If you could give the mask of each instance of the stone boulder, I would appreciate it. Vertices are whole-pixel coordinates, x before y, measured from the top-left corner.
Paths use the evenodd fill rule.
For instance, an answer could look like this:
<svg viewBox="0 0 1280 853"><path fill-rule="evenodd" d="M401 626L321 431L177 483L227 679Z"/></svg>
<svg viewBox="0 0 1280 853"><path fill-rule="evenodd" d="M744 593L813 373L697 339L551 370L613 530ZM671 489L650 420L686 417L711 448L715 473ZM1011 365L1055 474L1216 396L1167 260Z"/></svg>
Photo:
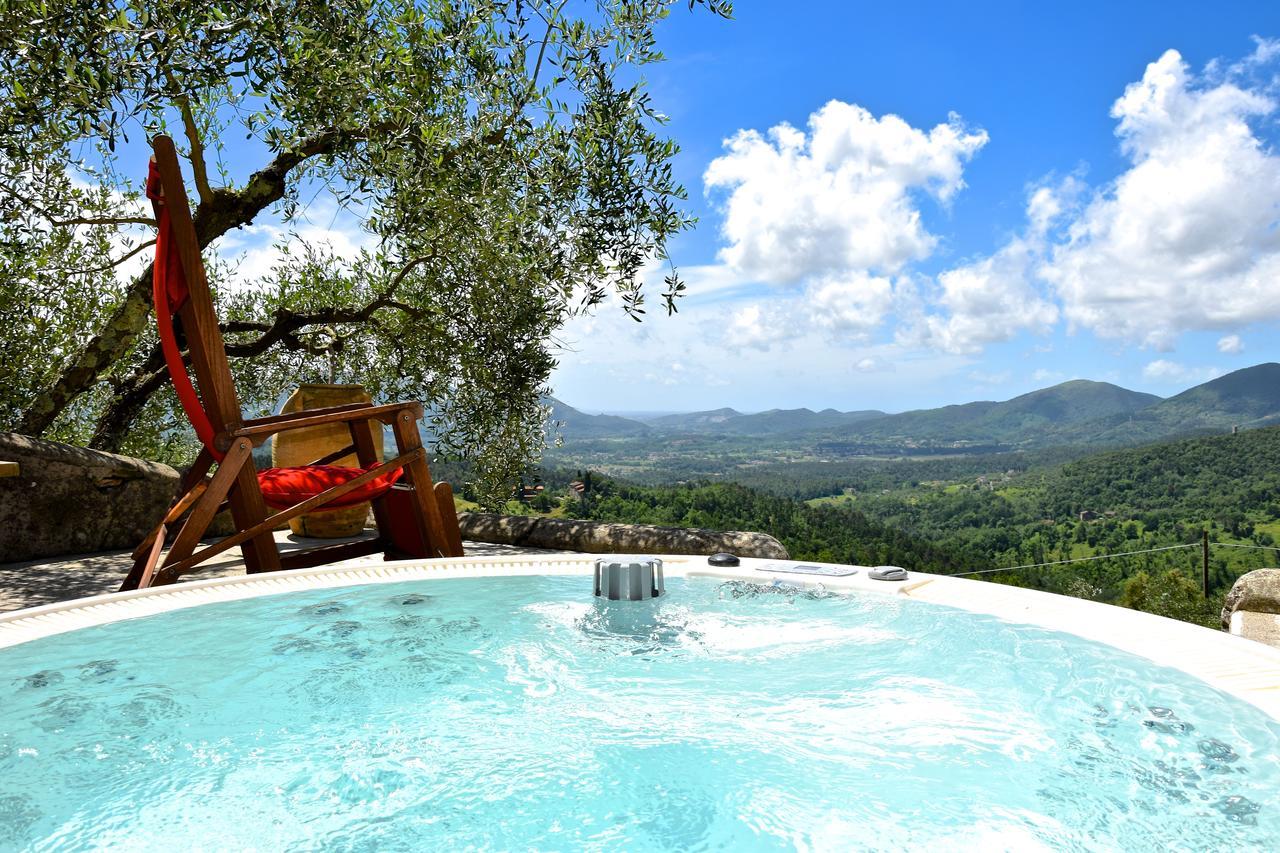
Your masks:
<svg viewBox="0 0 1280 853"><path fill-rule="evenodd" d="M459 517L462 536L465 540L588 553L670 554L708 555L720 552L728 552L743 557L789 559L788 553L778 540L768 534L758 533L599 522L580 520L473 513L462 513Z"/></svg>
<svg viewBox="0 0 1280 853"><path fill-rule="evenodd" d="M1269 568L1249 572L1237 579L1224 601L1224 606L1221 615L1223 630L1275 646L1280 647L1280 569Z"/></svg>
<svg viewBox="0 0 1280 853"><path fill-rule="evenodd" d="M180 473L169 466L0 431L0 460L19 463L19 476L0 478L0 563L119 549L132 549L158 523L177 493Z"/></svg>

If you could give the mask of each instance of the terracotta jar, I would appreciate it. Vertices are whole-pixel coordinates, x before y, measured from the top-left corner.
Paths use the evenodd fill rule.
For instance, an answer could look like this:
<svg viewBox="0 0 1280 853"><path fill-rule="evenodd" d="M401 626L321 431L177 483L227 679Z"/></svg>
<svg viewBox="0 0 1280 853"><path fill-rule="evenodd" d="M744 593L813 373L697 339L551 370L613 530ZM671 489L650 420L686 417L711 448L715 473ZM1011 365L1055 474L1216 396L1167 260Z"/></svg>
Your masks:
<svg viewBox="0 0 1280 853"><path fill-rule="evenodd" d="M352 443L347 423L311 427L277 434L272 440L272 465L278 467L303 466ZM371 507L367 502L347 508L306 514L291 520L289 526L294 534L317 538L340 538L358 535L364 527ZM284 403L280 413L372 401L362 385L304 383ZM373 438L378 460L383 460L381 423L368 424ZM359 468L357 456L351 454L329 464Z"/></svg>

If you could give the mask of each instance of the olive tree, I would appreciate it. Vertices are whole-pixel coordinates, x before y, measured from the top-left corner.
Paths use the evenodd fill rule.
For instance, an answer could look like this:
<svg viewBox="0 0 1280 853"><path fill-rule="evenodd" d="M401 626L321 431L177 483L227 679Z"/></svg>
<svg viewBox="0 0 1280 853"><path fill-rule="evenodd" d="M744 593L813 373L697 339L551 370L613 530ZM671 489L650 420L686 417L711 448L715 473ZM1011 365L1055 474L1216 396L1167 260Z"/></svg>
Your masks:
<svg viewBox="0 0 1280 853"><path fill-rule="evenodd" d="M487 495L542 447L545 384L554 364L553 333L573 311L593 307L612 291L635 318L645 312L641 267L666 260L668 238L689 225L670 166L676 145L661 135L661 119L643 85L643 66L660 59L654 31L676 0L476 0L171 0L0 0L0 426L154 456L181 457L187 447L150 322L149 213L140 200L146 138L165 131L179 141L189 165L197 237L204 248L232 362L246 407L267 407L298 380L326 377L365 382L377 396L417 396L428 403L440 449L475 459L486 473ZM323 191L367 232L366 249L353 259L295 239L271 273L231 288L234 260L216 252L223 237L265 213L287 223ZM659 296L669 312L684 287L672 269ZM725 0L694 0L719 16L732 12Z"/></svg>

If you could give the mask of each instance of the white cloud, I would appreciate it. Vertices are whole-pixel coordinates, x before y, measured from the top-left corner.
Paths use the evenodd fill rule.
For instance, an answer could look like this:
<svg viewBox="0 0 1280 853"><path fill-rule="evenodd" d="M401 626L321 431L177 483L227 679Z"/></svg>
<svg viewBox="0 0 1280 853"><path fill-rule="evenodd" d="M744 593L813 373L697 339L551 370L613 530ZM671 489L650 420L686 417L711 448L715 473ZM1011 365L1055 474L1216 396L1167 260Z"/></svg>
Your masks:
<svg viewBox="0 0 1280 853"><path fill-rule="evenodd" d="M1044 184L1031 188L1026 202L1026 232L1010 237L1003 247L992 254L940 273L932 287L927 286L929 313L921 302L914 317L899 333L901 339L957 354L976 354L988 345L1008 340L1025 330L1046 334L1057 322L1061 314L1057 305L1037 289L1037 270L1047 249L1049 232L1076 204L1083 185L1075 178L1070 176L1054 185Z"/></svg>
<svg viewBox="0 0 1280 853"><path fill-rule="evenodd" d="M915 330L908 330L907 335L947 352L969 354L980 352L989 344L1008 340L1023 329L1046 333L1059 318L1058 308L1036 292L1031 281L1032 268L1038 255L1037 247L1025 238L1016 237L994 254L940 274L932 303L945 313L926 316Z"/></svg>
<svg viewBox="0 0 1280 853"><path fill-rule="evenodd" d="M963 186L963 164L988 141L985 131L968 131L956 116L926 132L912 127L894 114L877 118L860 106L833 100L809 117L807 134L787 124L776 125L765 134L744 129L725 142L727 153L711 162L703 178L708 190L727 190L722 231L729 244L720 251L720 259L744 278L777 285L854 272L893 273L907 263L930 255L937 239L923 227L915 195L921 190L944 202Z"/></svg>
<svg viewBox="0 0 1280 853"><path fill-rule="evenodd" d="M378 237L362 228L358 213L339 208L332 200L320 197L291 221L285 222L263 216L257 222L231 231L221 237L217 244L218 254L232 264L231 287L246 287L269 274L286 259L286 246L295 257L304 244L347 261L355 260L362 250L375 248Z"/></svg>
<svg viewBox="0 0 1280 853"><path fill-rule="evenodd" d="M767 132L741 131L706 172L707 190L722 203L724 219L719 263L682 268L691 290L678 317L599 324L590 368L561 371L581 385L626 398L638 393L636 365L673 357L686 366L685 381L671 388L646 379L664 401L686 400L689 407L807 405L845 390L847 408L886 407L885 399L948 398L971 381L998 381L1006 363L977 363L970 355L1020 334L1069 326L1124 343L1169 347L1187 330L1214 329L1229 356L1247 323L1280 319L1280 271L1280 159L1261 134L1274 135L1280 44L1260 41L1252 57L1192 74L1175 52L1166 53L1114 102L1113 113L1125 162L1118 177L1091 189L1080 174L1027 188L1025 223L987 254L962 259L928 275L915 263L933 253L939 239L922 225L925 205L948 202L964 185L964 167L987 140L954 120L926 132L892 116L876 117L859 107L834 101L812 115L802 131L782 124ZM1153 356L1143 373L1148 382L1193 384L1220 374L1220 370ZM1014 373L1048 385L1073 374L1035 368L1056 341L1046 338L1020 348L1027 365ZM1124 383L1126 376L1106 374L1090 377ZM836 358L831 342L845 344Z"/></svg>
<svg viewBox="0 0 1280 853"><path fill-rule="evenodd" d="M1190 72L1178 52L1170 50L1148 66L1142 80L1129 86L1113 107L1122 147L1132 166L1094 196L1068 228L1066 241L1055 248L1042 274L1054 285L1070 325L1090 329L1101 336L1127 340L1162 349L1170 348L1182 332L1194 329L1219 329L1280 316L1280 228L1276 228L1280 191L1280 158L1263 144L1248 122L1275 110L1276 103L1261 92L1226 81L1210 87Z"/></svg>
<svg viewBox="0 0 1280 853"><path fill-rule="evenodd" d="M725 343L732 348L750 348L762 350L768 350L788 337L794 335L794 329L785 313L776 310L777 305L771 305L775 310L766 313L764 306L758 303L753 303L745 306L734 312L725 333Z"/></svg>
<svg viewBox="0 0 1280 853"><path fill-rule="evenodd" d="M892 370L892 363L873 356L868 356L857 360L853 366L854 371L867 373L888 370Z"/></svg>
<svg viewBox="0 0 1280 853"><path fill-rule="evenodd" d="M964 358L909 350L889 342L847 346L834 351L827 335L805 331L806 308L801 293L787 298L691 302L673 317L652 311L641 324L626 318L616 297L609 298L590 316L572 317L558 338L563 342L554 379L555 394L568 403L601 410L698 410L729 406L751 412L774 407L831 406L844 410L927 406L939 397L955 400L956 381L976 366ZM725 339L724 328L738 313L736 346ZM666 373L676 375L678 382L668 385Z"/></svg>
<svg viewBox="0 0 1280 853"><path fill-rule="evenodd" d="M736 272L721 264L680 266L678 271L687 288L688 299L696 299L713 294L724 295L741 288L744 283L742 279ZM667 265L664 261L642 270L641 277L647 287L651 287L655 292L662 288L663 277L668 271Z"/></svg>
<svg viewBox="0 0 1280 853"><path fill-rule="evenodd" d="M843 277L825 279L809 289L806 298L811 324L825 330L833 337L850 342L864 341L881 325L893 302L893 288L890 279L856 273Z"/></svg>
<svg viewBox="0 0 1280 853"><path fill-rule="evenodd" d="M1245 347L1243 342L1239 335L1232 334L1222 337L1217 343L1217 348L1219 352L1226 354L1237 354L1243 351Z"/></svg>
<svg viewBox="0 0 1280 853"><path fill-rule="evenodd" d="M124 225L105 229L107 243L110 248L106 257L114 262L113 269L116 280L133 280L152 262L155 252L153 247L140 248L140 245L156 238L154 227L143 225ZM66 166L66 174L72 188L95 198L102 193L103 213L121 217L150 217L154 214L150 204L144 197L131 198L121 191L111 187L102 187L97 180L82 170L83 164L71 163ZM101 228L79 229L74 232L74 239L83 244L88 240L90 230L96 238L104 232Z"/></svg>
<svg viewBox="0 0 1280 853"><path fill-rule="evenodd" d="M1280 56L1280 39L1269 39L1255 35L1251 37L1255 44L1254 52L1240 61L1231 65L1227 73L1227 77L1236 77L1249 75L1266 66ZM1206 73L1218 71L1219 62L1213 61L1207 66Z"/></svg>
<svg viewBox="0 0 1280 853"><path fill-rule="evenodd" d="M1143 376L1150 381L1169 383L1197 383L1204 382L1222 375L1222 371L1214 367L1190 367L1165 359L1157 359L1147 364L1143 370Z"/></svg>

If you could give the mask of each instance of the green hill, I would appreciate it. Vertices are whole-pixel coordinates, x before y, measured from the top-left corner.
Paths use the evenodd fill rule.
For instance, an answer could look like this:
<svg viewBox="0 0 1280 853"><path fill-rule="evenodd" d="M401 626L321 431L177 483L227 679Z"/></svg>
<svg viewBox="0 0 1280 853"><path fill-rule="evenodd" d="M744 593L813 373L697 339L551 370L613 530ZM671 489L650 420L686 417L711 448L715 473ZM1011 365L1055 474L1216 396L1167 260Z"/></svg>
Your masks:
<svg viewBox="0 0 1280 853"><path fill-rule="evenodd" d="M670 432L705 432L718 430L724 422L743 416L741 412L726 407L715 410L672 414L646 420L651 427Z"/></svg>
<svg viewBox="0 0 1280 853"><path fill-rule="evenodd" d="M849 425L886 416L884 412L877 410L842 412L830 408L816 412L808 408L788 409L774 409L758 413L744 414L730 408L723 408L718 410L671 415L649 420L650 425L664 432L732 435L745 436L770 436L826 430Z"/></svg>
<svg viewBox="0 0 1280 853"><path fill-rule="evenodd" d="M551 406L551 422L549 432L558 431L566 440L608 438L639 437L651 434L651 429L645 423L614 415L588 415L554 398L549 398L545 401Z"/></svg>
<svg viewBox="0 0 1280 853"><path fill-rule="evenodd" d="M816 412L806 408L793 409L775 409L748 415L740 415L721 424L722 431L727 434L764 436L817 431L855 424L884 417L886 413L876 410L841 412L830 408Z"/></svg>
<svg viewBox="0 0 1280 853"><path fill-rule="evenodd" d="M873 439L885 442L972 442L1045 446L1062 436L1078 432L1080 426L1106 419L1123 418L1160 402L1159 397L1118 387L1109 383L1074 380L1001 402L984 401L892 415L855 426L849 433L863 439Z"/></svg>
<svg viewBox="0 0 1280 853"><path fill-rule="evenodd" d="M1106 428L1097 430L1096 439L1102 443L1131 444L1172 436L1208 432L1227 432L1237 425L1243 428L1280 423L1280 364L1266 363L1236 371L1194 387L1145 409L1120 423L1107 424Z"/></svg>
<svg viewBox="0 0 1280 853"><path fill-rule="evenodd" d="M1141 514L1169 518L1195 518L1228 517L1255 510L1270 510L1280 498L1280 427L1245 430L1236 435L1224 435L1178 440L1101 453L1051 469L1044 476L1040 509L1050 517L1067 517L1086 510L1112 512L1128 516Z"/></svg>
<svg viewBox="0 0 1280 853"><path fill-rule="evenodd" d="M1133 446L1177 437L1230 432L1233 427L1251 428L1280 423L1280 364L1266 363L1236 371L1165 399L1103 382L1073 380L1003 401L984 401L892 414L871 410L844 412L833 410L777 409L747 415L730 408L670 415L640 421L614 416L588 416L556 401L566 439L637 439L637 453L643 457L672 435L724 438L750 450L753 440L833 458L873 455L917 454L1039 449L1064 446L1097 447ZM617 442L610 442L610 452L617 452Z"/></svg>

